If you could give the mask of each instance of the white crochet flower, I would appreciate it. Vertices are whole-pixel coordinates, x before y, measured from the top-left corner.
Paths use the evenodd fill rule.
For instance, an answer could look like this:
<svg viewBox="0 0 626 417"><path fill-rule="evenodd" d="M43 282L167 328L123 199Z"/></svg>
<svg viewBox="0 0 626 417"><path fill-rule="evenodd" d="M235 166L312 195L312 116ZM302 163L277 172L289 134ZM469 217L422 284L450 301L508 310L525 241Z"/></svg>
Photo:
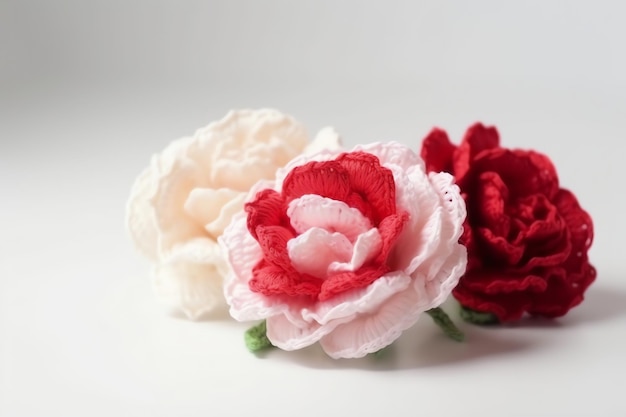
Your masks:
<svg viewBox="0 0 626 417"><path fill-rule="evenodd" d="M227 267L217 241L234 214L241 210L245 197L251 186L261 179L273 179L277 170L302 152L312 153L324 148L335 149L339 147L339 137L332 128L322 129L310 144L304 128L291 117L271 109L230 111L224 118L198 130L193 136L174 141L159 154L153 156L150 165L135 180L127 206L126 221L128 230L138 249L154 263L153 282L156 294L164 302L183 311L188 317L194 319L223 305L222 280Z"/></svg>

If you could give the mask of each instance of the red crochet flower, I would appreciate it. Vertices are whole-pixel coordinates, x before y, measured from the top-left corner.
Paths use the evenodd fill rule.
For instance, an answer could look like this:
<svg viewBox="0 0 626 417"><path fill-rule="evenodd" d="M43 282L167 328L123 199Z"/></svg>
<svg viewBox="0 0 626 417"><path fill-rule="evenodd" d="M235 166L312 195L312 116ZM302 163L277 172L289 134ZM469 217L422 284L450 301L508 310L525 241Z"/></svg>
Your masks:
<svg viewBox="0 0 626 417"><path fill-rule="evenodd" d="M271 189L266 189L258 193L255 200L246 205L248 230L261 246L264 256L255 267L249 285L252 290L268 296L276 295L301 296L324 300L351 289L365 287L390 271L387 259L408 217L407 212L396 212L396 192L393 174L389 169L382 167L375 156L362 152L344 153L335 160L313 162L294 168L284 180L281 193ZM326 268L320 269L314 253L302 254L308 261L302 261L299 270L294 266L288 250L288 242L299 234L288 214L290 203L305 196L317 196L345 203L366 216L362 221L370 223L379 230L381 243L379 253L355 271L347 268L326 278ZM327 224L325 228L333 231L342 232L353 225L338 224ZM339 247L332 247L335 242L325 250L340 252ZM301 225L305 230L309 225Z"/></svg>
<svg viewBox="0 0 626 417"><path fill-rule="evenodd" d="M454 175L466 202L468 211L464 233L460 241L468 247L468 269L452 293L464 307L477 311L494 314L501 322L519 319L524 313L552 317L562 316L583 300L583 294L596 277L596 270L589 264L587 253L593 238L593 225L589 214L581 208L575 196L569 191L560 187L556 170L548 157L538 152L506 149L499 146L499 136L496 128L475 124L469 128L459 147L451 144L446 133L436 128L423 140L421 154L429 171L447 171Z"/></svg>

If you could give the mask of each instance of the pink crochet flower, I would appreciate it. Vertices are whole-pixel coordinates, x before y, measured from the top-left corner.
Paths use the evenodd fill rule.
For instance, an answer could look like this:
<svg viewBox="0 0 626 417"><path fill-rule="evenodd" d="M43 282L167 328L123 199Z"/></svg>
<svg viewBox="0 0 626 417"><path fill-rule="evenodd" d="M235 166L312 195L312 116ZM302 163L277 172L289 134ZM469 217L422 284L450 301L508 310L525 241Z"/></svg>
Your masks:
<svg viewBox="0 0 626 417"><path fill-rule="evenodd" d="M239 321L266 319L267 336L273 345L285 350L300 349L319 341L326 353L333 358L360 357L389 345L417 321L421 313L443 304L466 268L466 248L458 243L465 215L465 205L451 175L444 173L426 174L423 161L410 149L397 143L375 144L357 147L350 153L325 152L312 156L299 156L277 172L276 182L260 182L251 189L245 211L235 216L219 240L231 266L224 289L231 315Z"/></svg>

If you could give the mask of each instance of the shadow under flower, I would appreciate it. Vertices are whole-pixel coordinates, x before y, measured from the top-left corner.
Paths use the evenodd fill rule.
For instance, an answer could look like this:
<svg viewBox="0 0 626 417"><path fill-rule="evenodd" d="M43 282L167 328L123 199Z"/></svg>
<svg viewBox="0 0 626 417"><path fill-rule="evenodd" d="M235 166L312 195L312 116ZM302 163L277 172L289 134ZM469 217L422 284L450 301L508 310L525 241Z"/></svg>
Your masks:
<svg viewBox="0 0 626 417"><path fill-rule="evenodd" d="M563 325L572 326L583 324L614 320L626 317L626 289L616 287L612 288L608 286L591 286L585 295L585 299L581 304L570 311L566 316L559 320Z"/></svg>
<svg viewBox="0 0 626 417"><path fill-rule="evenodd" d="M372 371L397 371L438 366L445 366L460 362L483 360L490 357L513 354L522 351L535 348L542 344L542 340L525 340L521 337L512 338L510 332L500 333L491 328L483 328L466 324L461 326L466 335L466 341L460 343L450 339L441 333L439 329L426 319L419 321L415 327L407 331L393 344L378 354L371 354L363 358L355 359L341 359L335 360L327 356L317 344L308 348L292 352L286 352L276 349L263 353L262 357L270 357L274 360L285 360L301 366L320 369L358 369Z"/></svg>

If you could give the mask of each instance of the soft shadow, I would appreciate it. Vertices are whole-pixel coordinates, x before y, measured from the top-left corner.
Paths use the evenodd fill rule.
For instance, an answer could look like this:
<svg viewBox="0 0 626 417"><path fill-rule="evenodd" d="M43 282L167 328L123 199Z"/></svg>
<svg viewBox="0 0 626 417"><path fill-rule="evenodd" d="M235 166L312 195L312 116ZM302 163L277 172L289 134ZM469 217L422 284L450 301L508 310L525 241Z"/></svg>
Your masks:
<svg viewBox="0 0 626 417"><path fill-rule="evenodd" d="M509 331L499 331L495 328L484 328L470 325L462 326L467 338L464 342L456 342L441 334L438 329L430 323L418 323L417 328L410 329L397 341L378 355L369 355L363 358L334 360L327 356L317 344L301 351L286 352L275 349L263 355L273 359L288 361L296 365L319 369L357 369L369 371L397 371L410 369L452 365L453 363L486 360L495 356L512 355L525 350L539 348L545 341L536 339L530 340L522 335L516 337Z"/></svg>
<svg viewBox="0 0 626 417"><path fill-rule="evenodd" d="M612 288L605 286L592 286L587 291L585 295L585 299L581 304L570 311L565 317L560 320L564 325L573 326L579 324L607 321L618 319L626 316L626 289L616 288Z"/></svg>
<svg viewBox="0 0 626 417"><path fill-rule="evenodd" d="M495 328L509 328L513 329L518 328L523 328L554 329L562 327L566 324L557 319L535 316L526 316L519 320L508 323L496 324L492 326Z"/></svg>

